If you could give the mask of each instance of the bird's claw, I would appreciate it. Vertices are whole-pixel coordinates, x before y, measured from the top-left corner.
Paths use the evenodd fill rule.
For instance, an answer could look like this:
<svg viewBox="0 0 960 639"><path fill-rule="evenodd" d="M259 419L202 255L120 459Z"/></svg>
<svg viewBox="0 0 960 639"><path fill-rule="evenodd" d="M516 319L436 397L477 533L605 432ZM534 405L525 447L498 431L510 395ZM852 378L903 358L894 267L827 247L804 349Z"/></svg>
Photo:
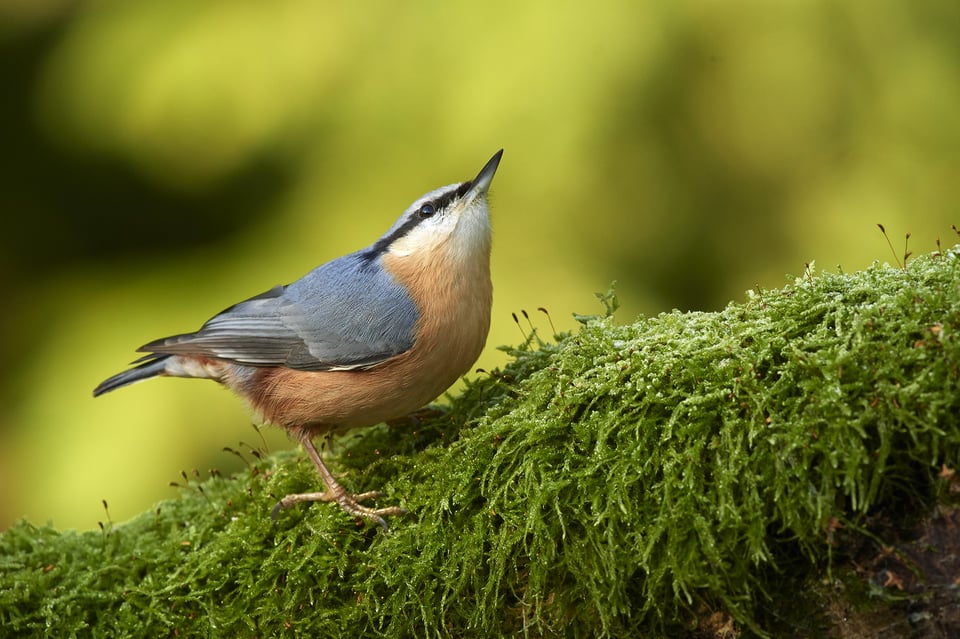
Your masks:
<svg viewBox="0 0 960 639"><path fill-rule="evenodd" d="M363 493L352 495L344 491L339 494L333 494L327 490L323 492L299 493L289 494L279 500L272 510L271 519L275 522L281 510L289 509L298 503L321 501L325 502L334 501L348 514L359 517L378 524L385 530L390 530L384 517L402 515L407 513L407 509L397 506L381 508L371 508L361 505L359 502L380 497L381 493L377 491L368 491Z"/></svg>

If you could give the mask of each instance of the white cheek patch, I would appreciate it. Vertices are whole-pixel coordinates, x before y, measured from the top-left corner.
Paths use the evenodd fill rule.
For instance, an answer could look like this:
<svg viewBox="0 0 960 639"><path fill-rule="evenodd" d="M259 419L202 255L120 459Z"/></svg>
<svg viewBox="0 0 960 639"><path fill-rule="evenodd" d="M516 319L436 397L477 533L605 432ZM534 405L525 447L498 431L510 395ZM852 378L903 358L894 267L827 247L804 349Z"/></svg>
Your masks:
<svg viewBox="0 0 960 639"><path fill-rule="evenodd" d="M458 211L449 211L444 214L424 221L419 224L406 235L395 241L389 248L390 253L397 256L405 256L435 250L446 242L456 227L457 220L460 216Z"/></svg>

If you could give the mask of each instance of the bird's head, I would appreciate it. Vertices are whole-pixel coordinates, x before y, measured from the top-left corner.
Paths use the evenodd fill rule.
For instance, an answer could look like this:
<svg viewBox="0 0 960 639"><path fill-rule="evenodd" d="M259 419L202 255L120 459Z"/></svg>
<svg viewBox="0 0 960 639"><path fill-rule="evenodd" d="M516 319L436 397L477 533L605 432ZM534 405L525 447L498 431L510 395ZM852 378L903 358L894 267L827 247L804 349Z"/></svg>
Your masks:
<svg viewBox="0 0 960 639"><path fill-rule="evenodd" d="M499 150L487 163L473 180L441 187L424 195L411 204L390 229L369 249L375 253L401 257L446 249L451 256L464 258L478 251L489 254L491 232L487 200L487 193L500 161L503 151Z"/></svg>

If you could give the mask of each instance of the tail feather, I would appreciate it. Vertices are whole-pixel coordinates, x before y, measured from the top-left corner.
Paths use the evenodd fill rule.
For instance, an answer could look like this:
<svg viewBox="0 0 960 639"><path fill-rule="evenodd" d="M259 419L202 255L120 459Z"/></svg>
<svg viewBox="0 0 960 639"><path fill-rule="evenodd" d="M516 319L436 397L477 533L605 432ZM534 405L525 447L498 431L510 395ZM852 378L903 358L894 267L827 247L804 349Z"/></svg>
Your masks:
<svg viewBox="0 0 960 639"><path fill-rule="evenodd" d="M101 383L94 389L93 396L95 397L132 383L156 376L165 374L166 361L170 356L161 356L161 357L144 362L133 368L112 376Z"/></svg>

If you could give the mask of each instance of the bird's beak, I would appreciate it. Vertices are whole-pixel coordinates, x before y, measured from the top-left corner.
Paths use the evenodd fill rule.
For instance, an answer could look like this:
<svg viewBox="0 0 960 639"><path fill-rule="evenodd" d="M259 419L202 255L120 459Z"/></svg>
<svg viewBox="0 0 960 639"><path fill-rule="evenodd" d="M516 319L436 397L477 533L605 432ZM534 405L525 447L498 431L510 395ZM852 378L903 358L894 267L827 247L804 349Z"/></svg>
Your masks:
<svg viewBox="0 0 960 639"><path fill-rule="evenodd" d="M468 195L471 199L477 196L481 196L486 194L492 181L497 169L503 153L503 149L501 149L489 160L472 182Z"/></svg>

